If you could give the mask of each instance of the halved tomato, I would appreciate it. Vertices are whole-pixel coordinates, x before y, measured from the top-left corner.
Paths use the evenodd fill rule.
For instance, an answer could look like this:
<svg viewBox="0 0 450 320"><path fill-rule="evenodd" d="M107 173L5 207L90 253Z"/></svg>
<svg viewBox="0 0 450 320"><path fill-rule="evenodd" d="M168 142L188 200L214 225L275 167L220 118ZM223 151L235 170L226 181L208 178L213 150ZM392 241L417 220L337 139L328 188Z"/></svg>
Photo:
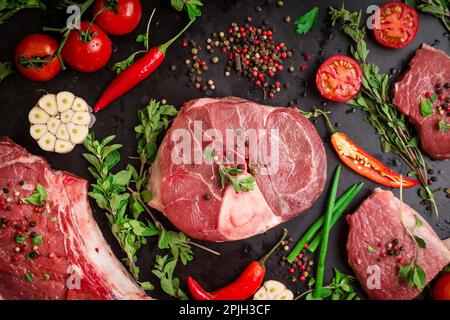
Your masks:
<svg viewBox="0 0 450 320"><path fill-rule="evenodd" d="M355 60L347 56L341 55L334 55L330 57L321 65L316 74L316 85L322 96L330 100L338 102L344 102L349 100L356 96L361 87L362 73L360 66Z"/></svg>
<svg viewBox="0 0 450 320"><path fill-rule="evenodd" d="M402 2L389 2L380 7L380 20L379 22L374 18L374 36L379 43L387 47L394 48L401 48L405 47L413 41L417 33L419 24L419 17L415 8Z"/></svg>

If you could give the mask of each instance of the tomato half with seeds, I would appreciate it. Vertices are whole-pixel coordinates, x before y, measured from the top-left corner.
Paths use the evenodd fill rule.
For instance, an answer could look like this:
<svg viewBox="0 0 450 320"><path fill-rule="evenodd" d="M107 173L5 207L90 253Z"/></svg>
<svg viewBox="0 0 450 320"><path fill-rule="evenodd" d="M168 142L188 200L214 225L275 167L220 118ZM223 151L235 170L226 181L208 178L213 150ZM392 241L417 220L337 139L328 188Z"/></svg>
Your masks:
<svg viewBox="0 0 450 320"><path fill-rule="evenodd" d="M377 41L384 46L391 48L401 48L405 47L413 41L417 33L419 25L419 16L415 8L402 2L390 2L381 6L379 14L380 16L380 21L374 18L374 35Z"/></svg>
<svg viewBox="0 0 450 320"><path fill-rule="evenodd" d="M17 68L24 76L33 81L37 81L41 82L49 80L56 76L61 70L61 65L56 55L55 54L58 49L58 43L50 36L42 34L33 34L25 37L20 41L15 50L14 62Z"/></svg>
<svg viewBox="0 0 450 320"><path fill-rule="evenodd" d="M330 57L321 65L316 74L316 85L322 96L330 100L338 102L344 102L349 100L356 96L361 87L362 73L360 66L354 59L344 55L334 55Z"/></svg>

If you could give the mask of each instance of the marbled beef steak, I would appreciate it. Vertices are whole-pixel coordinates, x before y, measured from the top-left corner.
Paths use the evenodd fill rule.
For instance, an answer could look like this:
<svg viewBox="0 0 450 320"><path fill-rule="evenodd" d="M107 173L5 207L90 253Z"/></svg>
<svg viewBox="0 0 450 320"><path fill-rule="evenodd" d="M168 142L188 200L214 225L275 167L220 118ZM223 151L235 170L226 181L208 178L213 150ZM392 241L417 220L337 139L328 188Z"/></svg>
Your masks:
<svg viewBox="0 0 450 320"><path fill-rule="evenodd" d="M230 97L221 99L200 99L188 102L180 111L160 146L157 158L151 170L149 189L154 193L150 205L164 213L175 226L192 237L212 241L225 241L243 239L263 232L298 215L308 209L322 192L326 178L326 157L323 144L313 125L295 109L282 107L274 108L239 98ZM267 141L266 148L263 143L256 145L249 143L244 150L234 146L230 152L238 159L243 159L241 178L249 177L252 172L256 179L254 190L236 192L233 186L229 184L222 188L220 181L219 166L218 162L186 163L178 163L172 158L179 139L180 129L192 133L193 139L188 156L194 158L196 154L206 154L206 150L211 142L195 136L195 123L202 123L202 133L209 137L211 133L207 130L212 128L216 130L217 141L223 141L228 129L245 132L251 129L258 130L257 142ZM261 174L275 162L269 156L274 155L276 149L271 141L278 144L278 170ZM247 159L253 154L262 155L254 165Z"/></svg>
<svg viewBox="0 0 450 320"><path fill-rule="evenodd" d="M358 278L360 283L370 299L393 300L413 299L421 293L415 288L410 288L406 282L398 277L399 266L409 264L417 255L419 264L425 271L427 284L450 262L450 251L438 237L430 226L416 211L406 204L402 205L399 199L395 197L391 191L375 189L370 197L365 200L353 214L346 217L350 227L347 244L348 260ZM386 255L388 243L392 243L394 239L398 240L399 250L400 254ZM419 237L425 241L426 248L416 248L415 243L409 234ZM406 231L407 227L410 233Z"/></svg>
<svg viewBox="0 0 450 320"><path fill-rule="evenodd" d="M0 299L143 299L148 298L113 254L109 246L105 241L93 217L87 198L87 181L63 171L54 171L43 158L31 155L22 147L14 143L8 138L2 137L0 143L0 198L4 205L0 209ZM33 204L21 204L21 198L30 196L34 191L38 183L46 189L47 195L45 210L37 213Z"/></svg>
<svg viewBox="0 0 450 320"><path fill-rule="evenodd" d="M435 110L432 115L425 117L421 115L421 100L424 99L427 92L435 92L436 85L441 85L444 96L450 96L450 89L443 88L445 84L450 82L450 57L444 52L425 44L421 48L417 50L409 65L409 68L400 81L395 84L394 91L395 89L394 103L402 113L409 117L410 121L415 125L419 133L421 145L424 151L428 153L433 158L441 160L450 158L450 130L442 131L439 130L439 121L444 121L450 123L450 113L446 110ZM440 105L445 102L437 100L434 106L436 109L440 109Z"/></svg>

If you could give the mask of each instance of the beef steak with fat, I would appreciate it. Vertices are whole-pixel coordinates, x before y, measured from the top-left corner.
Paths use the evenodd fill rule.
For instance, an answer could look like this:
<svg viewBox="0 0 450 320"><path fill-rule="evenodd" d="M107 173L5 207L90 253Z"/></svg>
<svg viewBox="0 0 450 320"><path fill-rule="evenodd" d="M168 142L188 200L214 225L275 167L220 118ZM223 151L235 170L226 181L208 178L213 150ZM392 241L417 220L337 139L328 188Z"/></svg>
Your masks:
<svg viewBox="0 0 450 320"><path fill-rule="evenodd" d="M391 300L405 300L414 298L421 293L415 288L410 288L407 282L399 278L398 273L400 266L409 264L417 256L418 265L424 269L427 283L433 279L450 261L450 251L439 238L427 222L413 209L406 204L402 205L399 199L394 196L392 192L380 189L375 189L370 197L365 200L353 214L346 217L350 227L347 244L348 260L358 279L370 299ZM425 241L426 248L417 248L410 235L419 237ZM395 238L398 242L398 248L391 248L394 252L393 256L387 253L389 243L395 245ZM406 232L407 227L411 235ZM397 256L395 251L400 252Z"/></svg>
<svg viewBox="0 0 450 320"><path fill-rule="evenodd" d="M115 257L92 216L87 197L87 181L66 172L52 170L44 159L30 154L22 147L14 143L9 138L1 137L0 142L0 201L4 204L0 209L0 299L144 299L148 298ZM38 209L33 205L20 200L33 194L38 184L42 185L47 193L46 203L43 207L44 211Z"/></svg>
<svg viewBox="0 0 450 320"><path fill-rule="evenodd" d="M436 85L440 84L443 96L450 97L450 89L446 89L444 85L450 82L450 57L444 52L434 48L424 43L421 48L416 51L415 55L410 62L408 70L403 76L401 80L395 84L394 91L395 91L393 103L397 106L401 113L405 114L416 127L420 136L421 145L424 151L434 158L441 160L450 158L450 130L442 131L439 130L439 122L444 121L450 125L450 119L448 110L437 110L444 102L437 99L434 105L435 109L432 115L424 117L421 112L421 103L422 99L426 99L425 94L435 92Z"/></svg>
<svg viewBox="0 0 450 320"><path fill-rule="evenodd" d="M312 124L295 109L282 107L276 108L262 105L236 97L218 99L205 98L188 102L180 111L166 135L158 152L157 158L152 166L149 187L153 195L150 205L164 213L175 226L192 237L212 241L224 241L244 239L263 232L298 215L309 208L322 192L326 178L326 155L321 139ZM227 130L233 130L244 133L257 132L253 137L257 144L247 143L243 149L238 147L238 142L230 148L213 150L218 159L229 151L244 171L237 178L247 178L254 174L256 181L253 190L236 192L230 183L222 189L220 181L219 165L217 161L203 161L194 163L175 161L174 155L179 156L179 148L180 132L188 132L193 138L188 151L182 154L192 159L199 155L203 158L211 143L207 138L227 144ZM251 163L252 155L259 155L256 163Z"/></svg>

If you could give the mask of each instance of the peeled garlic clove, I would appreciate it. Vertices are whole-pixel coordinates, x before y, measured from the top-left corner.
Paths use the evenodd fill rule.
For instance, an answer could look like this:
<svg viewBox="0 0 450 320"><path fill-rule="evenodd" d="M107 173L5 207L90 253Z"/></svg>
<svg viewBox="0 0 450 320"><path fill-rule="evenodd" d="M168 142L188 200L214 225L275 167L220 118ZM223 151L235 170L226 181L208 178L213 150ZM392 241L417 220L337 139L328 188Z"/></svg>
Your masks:
<svg viewBox="0 0 450 320"><path fill-rule="evenodd" d="M293 292L291 290L287 289L286 289L275 297L274 300L293 300L294 296Z"/></svg>
<svg viewBox="0 0 450 320"><path fill-rule="evenodd" d="M84 141L88 134L89 129L86 126L76 125L69 123L67 126L69 131L70 139L71 142L75 144L80 144Z"/></svg>
<svg viewBox="0 0 450 320"><path fill-rule="evenodd" d="M66 153L70 152L74 149L75 145L68 141L61 140L57 139L55 145L55 152L60 153Z"/></svg>
<svg viewBox="0 0 450 320"><path fill-rule="evenodd" d="M33 139L38 140L48 132L47 126L42 124L38 124L36 125L32 125L30 128L30 135L31 135Z"/></svg>
<svg viewBox="0 0 450 320"><path fill-rule="evenodd" d="M42 109L38 107L35 107L31 109L31 110L28 117L31 124L46 124L49 118L49 115Z"/></svg>
<svg viewBox="0 0 450 320"><path fill-rule="evenodd" d="M52 133L48 132L38 140L38 142L39 146L45 151L54 151L55 146L56 138Z"/></svg>
<svg viewBox="0 0 450 320"><path fill-rule="evenodd" d="M69 130L68 129L66 125L67 124L61 124L58 129L56 133L56 137L60 140L64 140L66 141L70 140Z"/></svg>
<svg viewBox="0 0 450 320"><path fill-rule="evenodd" d="M266 288L268 298L271 300L276 296L282 292L286 289L285 285L278 281L273 280L269 280L264 283L264 287Z"/></svg>
<svg viewBox="0 0 450 320"><path fill-rule="evenodd" d="M70 92L66 91L62 91L57 94L56 97L58 109L59 112L63 112L67 110L71 109L73 102L75 98L74 94Z"/></svg>
<svg viewBox="0 0 450 320"><path fill-rule="evenodd" d="M54 94L47 94L45 95L39 99L38 104L45 112L52 116L55 116L58 112L56 97Z"/></svg>
<svg viewBox="0 0 450 320"><path fill-rule="evenodd" d="M75 112L70 122L78 125L89 125L91 121L91 117L89 112Z"/></svg>
<svg viewBox="0 0 450 320"><path fill-rule="evenodd" d="M76 112L87 112L89 111L89 107L86 101L83 99L79 97L76 97L74 101L73 100L72 109Z"/></svg>
<svg viewBox="0 0 450 320"><path fill-rule="evenodd" d="M65 123L69 123L72 119L74 112L72 110L68 110L66 111L65 111L60 114L61 122Z"/></svg>
<svg viewBox="0 0 450 320"><path fill-rule="evenodd" d="M253 300L267 300L267 292L265 287L263 285L255 294L253 298Z"/></svg>
<svg viewBox="0 0 450 320"><path fill-rule="evenodd" d="M56 135L57 130L61 122L60 120L54 117L50 117L48 121L47 122L47 127L48 131L55 135Z"/></svg>

